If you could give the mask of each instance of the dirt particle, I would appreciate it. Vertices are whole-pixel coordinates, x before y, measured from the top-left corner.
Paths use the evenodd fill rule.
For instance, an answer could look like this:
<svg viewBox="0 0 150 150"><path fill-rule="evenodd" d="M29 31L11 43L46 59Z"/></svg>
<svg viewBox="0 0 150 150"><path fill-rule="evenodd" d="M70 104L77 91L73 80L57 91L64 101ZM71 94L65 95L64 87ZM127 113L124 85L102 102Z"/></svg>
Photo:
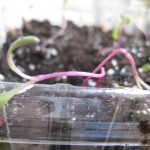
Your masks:
<svg viewBox="0 0 150 150"><path fill-rule="evenodd" d="M150 133L150 122L149 124L148 120L143 120L142 122L141 120L138 127L140 131L142 134L146 134Z"/></svg>

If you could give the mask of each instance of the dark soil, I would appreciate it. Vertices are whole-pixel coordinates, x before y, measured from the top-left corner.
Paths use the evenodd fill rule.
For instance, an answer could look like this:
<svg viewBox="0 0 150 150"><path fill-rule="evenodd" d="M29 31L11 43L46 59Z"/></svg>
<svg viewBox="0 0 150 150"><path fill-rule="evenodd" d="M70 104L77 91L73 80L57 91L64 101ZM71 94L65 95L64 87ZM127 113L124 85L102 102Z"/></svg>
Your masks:
<svg viewBox="0 0 150 150"><path fill-rule="evenodd" d="M2 52L0 71L0 75L1 74L5 76L5 81L22 82L27 81L14 73L8 68L6 60L6 53L9 46L15 39L23 35L36 35L41 39L41 43L38 45L31 45L21 48L16 51L14 55L14 59L17 65L21 69L26 73L30 75L35 75L63 71L74 70L92 72L98 65L108 54L103 57L100 53L104 49L108 47L112 47L114 42L111 36L111 31L106 33L99 27L89 27L85 26L81 28L77 26L71 22L69 22L64 34L56 39L54 44L50 44L46 46L46 49L42 49L41 46L45 40L55 34L59 30L59 26L52 26L48 21L40 22L34 20L30 22L24 22L22 29L12 29L8 32L7 37L7 43L5 43ZM117 85L124 86L134 86L135 82L133 76L129 63L123 55L118 55L111 61L106 65L107 76L102 86L105 87L113 87ZM144 37L141 32L136 29L136 35L128 35L124 33L122 45L123 48L127 48L130 53L134 56L136 62L137 68L141 68L142 65L149 62L149 58L150 54L149 47ZM69 77L67 78L59 78L47 80L42 82L47 84L62 83L68 83L74 85L80 85L84 79L83 77ZM150 73L144 73L140 75L143 80L147 82L149 81ZM89 86L95 85L96 81L95 79L89 82Z"/></svg>
<svg viewBox="0 0 150 150"><path fill-rule="evenodd" d="M148 120L143 120L145 121L140 121L139 125L139 129L142 134L146 134L150 133L150 122L149 124Z"/></svg>
<svg viewBox="0 0 150 150"><path fill-rule="evenodd" d="M149 139L148 141L147 137L150 132L150 122L149 124L148 120L144 120L140 121L140 122L138 127L140 131L144 136L144 139L141 141L143 145L144 144L148 144L149 143Z"/></svg>

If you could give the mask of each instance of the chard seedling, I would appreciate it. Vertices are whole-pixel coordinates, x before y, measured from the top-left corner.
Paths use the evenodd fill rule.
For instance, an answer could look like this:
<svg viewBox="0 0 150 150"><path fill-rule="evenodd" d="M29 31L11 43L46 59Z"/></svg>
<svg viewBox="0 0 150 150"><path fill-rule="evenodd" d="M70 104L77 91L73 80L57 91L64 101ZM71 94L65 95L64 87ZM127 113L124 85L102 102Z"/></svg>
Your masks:
<svg viewBox="0 0 150 150"><path fill-rule="evenodd" d="M112 31L112 38L115 40L120 40L117 42L121 41L123 32L124 24L129 24L131 22L129 18L125 16L121 16L120 19L121 17L121 21L117 27L115 27Z"/></svg>
<svg viewBox="0 0 150 150"><path fill-rule="evenodd" d="M44 48L48 45L54 44L55 40L59 37L63 35L67 27L68 22L65 16L67 15L65 15L66 9L66 5L67 7L68 0L63 0L63 10L62 23L61 28L53 35L49 38L44 41L42 45L42 49L46 49Z"/></svg>
<svg viewBox="0 0 150 150"><path fill-rule="evenodd" d="M135 62L131 54L129 53L124 49L120 49L116 50L113 52L103 60L93 72L93 73L97 73L102 67L104 67L105 64L111 59L115 56L121 53L124 54L125 57L129 60L134 76L136 83L138 87L138 88L142 89L142 86L148 90L150 90L150 86L149 86L140 78L136 68ZM91 77L87 77L82 84L82 86L85 86L88 81Z"/></svg>
<svg viewBox="0 0 150 150"><path fill-rule="evenodd" d="M113 51L121 47L122 41L124 30L124 25L127 24L128 24L132 21L126 16L121 16L120 19L121 17L121 22L116 26L118 27L114 27L112 31L112 36L113 40L115 40L116 41L114 45L111 47L106 48L99 52L101 53L98 53L104 55Z"/></svg>
<svg viewBox="0 0 150 150"><path fill-rule="evenodd" d="M123 41L122 40L124 35L125 25L131 23L143 34L147 42L149 40L149 36L147 31L146 33L146 29L142 27L138 27L129 17L125 16L121 16L120 19L121 17L121 22L116 26L118 27L113 28L112 31L112 36L113 40L115 40L116 41L112 47L109 47L102 50L98 53L98 55L103 54L101 55L105 55L121 47Z"/></svg>
<svg viewBox="0 0 150 150"><path fill-rule="evenodd" d="M24 73L19 70L16 66L13 60L12 53L16 49L21 46L32 43L36 43L40 41L39 40L37 37L33 36L28 36L26 37L22 37L17 40L11 44L10 48L8 49L7 58L8 64L11 69L16 73L22 77L31 80L26 83L25 83L18 87L6 92L1 93L0 96L0 108L4 106L11 98L17 94L26 91L29 87L30 89L32 85L43 80L64 76L82 76L94 78L98 78L100 81L101 77L103 79L105 75L105 70L102 66L101 71L101 73L99 74L92 73L79 71L73 71L59 72L47 74L44 74L35 76L31 76Z"/></svg>

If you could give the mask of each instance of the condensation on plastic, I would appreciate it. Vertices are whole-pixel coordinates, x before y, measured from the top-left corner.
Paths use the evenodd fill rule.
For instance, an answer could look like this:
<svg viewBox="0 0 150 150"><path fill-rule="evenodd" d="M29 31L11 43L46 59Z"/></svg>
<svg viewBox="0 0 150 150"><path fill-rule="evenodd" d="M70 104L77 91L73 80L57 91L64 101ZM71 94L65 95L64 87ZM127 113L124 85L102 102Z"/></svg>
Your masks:
<svg viewBox="0 0 150 150"><path fill-rule="evenodd" d="M5 143L13 143L36 144L77 145L91 145L108 146L121 145L132 146L149 145L150 141L150 91L127 89L110 89L83 87L78 87L65 84L57 84L55 85L36 85L31 89L21 94L16 95L7 105L0 110L0 119L4 118L5 122L4 124L0 126L0 142ZM19 85L15 83L8 83L0 82L0 92L8 90ZM147 131L143 129L148 128Z"/></svg>

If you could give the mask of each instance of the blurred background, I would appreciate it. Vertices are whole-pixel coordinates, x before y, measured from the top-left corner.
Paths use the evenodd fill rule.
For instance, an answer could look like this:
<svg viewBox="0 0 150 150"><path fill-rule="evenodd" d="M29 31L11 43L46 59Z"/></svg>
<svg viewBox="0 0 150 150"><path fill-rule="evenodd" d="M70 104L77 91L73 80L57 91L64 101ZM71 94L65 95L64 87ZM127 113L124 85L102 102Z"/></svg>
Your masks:
<svg viewBox="0 0 150 150"><path fill-rule="evenodd" d="M68 0L67 3L65 11L65 15L67 19L72 21L76 24L80 26L87 25L102 25L106 27L104 28L112 28L113 25L116 24L119 19L121 15L128 16L139 26L142 26L149 23L150 17L150 11L149 6L150 8L150 4L149 0L114 0L110 1L102 0ZM49 20L52 24L56 24L58 25L60 24L62 20L63 10L64 1L62 0L42 0L44 1L38 0L21 0L23 1L17 0L1 0L0 3L0 38L1 44L5 38L5 34L8 27L18 27L22 25L22 20L23 18L27 20L35 19L40 20Z"/></svg>

